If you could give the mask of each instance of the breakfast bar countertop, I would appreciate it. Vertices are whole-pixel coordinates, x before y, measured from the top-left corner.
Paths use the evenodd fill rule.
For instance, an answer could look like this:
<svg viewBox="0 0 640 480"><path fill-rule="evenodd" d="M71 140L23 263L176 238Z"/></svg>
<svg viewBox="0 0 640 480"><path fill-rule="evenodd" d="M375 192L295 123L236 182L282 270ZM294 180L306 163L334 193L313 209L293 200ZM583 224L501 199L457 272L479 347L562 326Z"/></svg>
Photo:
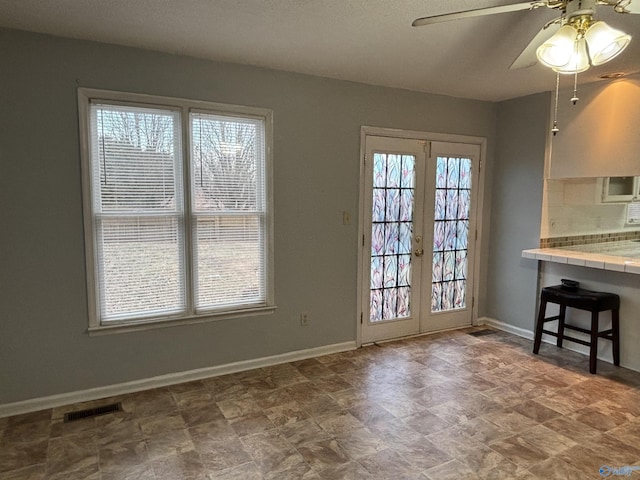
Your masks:
<svg viewBox="0 0 640 480"><path fill-rule="evenodd" d="M636 274L640 274L640 243L631 241L616 242L576 245L569 247L547 248L528 249L522 251L522 257L531 259L572 265L583 266L599 269Z"/></svg>

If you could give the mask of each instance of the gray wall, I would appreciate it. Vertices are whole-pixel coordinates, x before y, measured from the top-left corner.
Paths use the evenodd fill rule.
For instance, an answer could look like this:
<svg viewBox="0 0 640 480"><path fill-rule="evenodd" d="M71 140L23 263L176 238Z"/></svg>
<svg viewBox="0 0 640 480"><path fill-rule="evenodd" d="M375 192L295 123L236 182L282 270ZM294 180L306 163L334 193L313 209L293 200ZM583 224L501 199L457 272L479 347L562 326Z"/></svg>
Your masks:
<svg viewBox="0 0 640 480"><path fill-rule="evenodd" d="M430 95L118 47L0 29L0 333L0 404L287 352L354 340L356 331L357 225L360 126L367 125L488 137L490 166L495 136L496 104ZM275 314L130 333L88 337L77 110L77 86L189 98L274 109L275 294L278 308ZM516 171L518 178L503 194L513 196L532 174ZM310 326L299 327L298 315L302 310L310 314ZM342 210L352 211L354 224L342 226ZM529 193L539 186L536 178L526 189ZM533 225L538 217L526 219Z"/></svg>
<svg viewBox="0 0 640 480"><path fill-rule="evenodd" d="M550 101L549 93L543 93L502 102L498 105L497 120L498 135L494 161L491 191L491 239L489 244L485 314L491 318L527 330L533 331L537 293L537 262L521 258L521 250L531 248L537 248L539 244L544 172L545 149Z"/></svg>

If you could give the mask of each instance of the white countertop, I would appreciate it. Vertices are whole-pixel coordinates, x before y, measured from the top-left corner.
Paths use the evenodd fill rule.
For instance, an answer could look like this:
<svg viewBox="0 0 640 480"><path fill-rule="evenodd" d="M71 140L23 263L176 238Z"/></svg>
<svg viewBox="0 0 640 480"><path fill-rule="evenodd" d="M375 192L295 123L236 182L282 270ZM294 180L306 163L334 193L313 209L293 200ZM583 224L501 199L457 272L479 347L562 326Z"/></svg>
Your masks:
<svg viewBox="0 0 640 480"><path fill-rule="evenodd" d="M623 272L635 274L640 274L640 260L637 256L631 257L622 255L630 253L627 248L621 248L623 242L615 242L619 244L610 244L604 247L600 244L587 245L564 248L548 248L528 249L522 251L522 257L537 260L581 266L613 271Z"/></svg>

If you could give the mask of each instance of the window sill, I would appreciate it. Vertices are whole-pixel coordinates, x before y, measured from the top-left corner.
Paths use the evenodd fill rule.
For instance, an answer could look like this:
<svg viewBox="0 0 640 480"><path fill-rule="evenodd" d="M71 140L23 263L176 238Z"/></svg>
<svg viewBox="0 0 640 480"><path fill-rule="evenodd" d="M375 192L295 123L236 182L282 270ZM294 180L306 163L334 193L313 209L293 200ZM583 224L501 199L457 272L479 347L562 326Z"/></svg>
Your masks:
<svg viewBox="0 0 640 480"><path fill-rule="evenodd" d="M187 317L145 320L137 322L117 323L109 325L90 326L87 331L90 336L98 336L147 330L196 324L214 322L233 318L254 316L274 313L277 307L275 306L266 306L254 308L221 313Z"/></svg>

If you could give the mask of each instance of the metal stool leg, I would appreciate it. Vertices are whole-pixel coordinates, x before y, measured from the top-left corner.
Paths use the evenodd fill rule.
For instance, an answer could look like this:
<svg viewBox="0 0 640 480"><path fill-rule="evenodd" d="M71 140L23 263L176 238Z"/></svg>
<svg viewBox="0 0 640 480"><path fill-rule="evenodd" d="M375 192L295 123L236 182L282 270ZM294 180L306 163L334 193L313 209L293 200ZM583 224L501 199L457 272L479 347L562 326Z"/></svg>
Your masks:
<svg viewBox="0 0 640 480"><path fill-rule="evenodd" d="M557 347L562 348L563 345L565 321L566 309L566 305L562 304L560 306L558 326L557 333Z"/></svg>
<svg viewBox="0 0 640 480"><path fill-rule="evenodd" d="M545 312L546 312L547 300L541 300L536 326L535 332L533 353L538 354L540 348L541 342L542 332L544 324Z"/></svg>
<svg viewBox="0 0 640 480"><path fill-rule="evenodd" d="M620 364L620 351L619 328L619 309L616 308L611 310L612 320L612 347L613 359L614 365L619 366Z"/></svg>
<svg viewBox="0 0 640 480"><path fill-rule="evenodd" d="M598 326L599 312L593 310L591 317L591 332L590 337L591 337L589 366L589 370L591 374L596 374L597 364L598 337L599 328Z"/></svg>

